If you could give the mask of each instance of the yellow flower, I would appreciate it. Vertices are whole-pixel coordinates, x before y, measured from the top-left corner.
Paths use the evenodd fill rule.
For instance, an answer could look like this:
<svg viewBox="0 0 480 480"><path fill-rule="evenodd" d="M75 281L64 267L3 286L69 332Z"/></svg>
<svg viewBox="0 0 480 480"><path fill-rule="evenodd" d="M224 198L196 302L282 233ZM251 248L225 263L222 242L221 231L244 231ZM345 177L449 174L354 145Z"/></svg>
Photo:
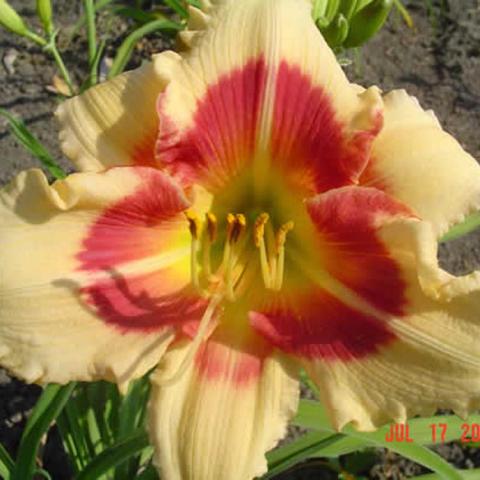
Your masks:
<svg viewBox="0 0 480 480"><path fill-rule="evenodd" d="M439 269L436 258L437 239L480 203L480 167L441 127L433 113L425 111L402 90L383 95L377 88L364 89L349 83L311 19L311 3L305 0L218 0L191 11L189 30L182 34L183 53L161 52L150 64L93 88L59 108L62 147L80 171L50 186L38 169L22 173L0 194L0 363L25 381L42 383L105 379L124 386L158 364L152 378L149 429L159 470L165 480L247 480L266 471L265 453L283 436L298 402L298 369L303 366L317 384L334 426L340 428L350 421L361 430L371 430L388 420L403 421L408 415L430 413L437 407L451 408L462 414L480 406L480 337L478 273L457 278Z"/></svg>

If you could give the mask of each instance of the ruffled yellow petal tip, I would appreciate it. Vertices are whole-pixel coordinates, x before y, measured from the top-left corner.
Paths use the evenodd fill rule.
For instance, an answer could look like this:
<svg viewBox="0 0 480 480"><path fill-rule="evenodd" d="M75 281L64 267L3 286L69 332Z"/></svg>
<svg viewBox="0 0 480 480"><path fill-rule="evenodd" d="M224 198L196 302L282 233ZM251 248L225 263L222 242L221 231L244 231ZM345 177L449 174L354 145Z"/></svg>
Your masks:
<svg viewBox="0 0 480 480"><path fill-rule="evenodd" d="M188 6L189 17L186 29L178 33L177 38L179 50L182 50L182 47L189 49L194 47L197 40L208 27L211 21L211 16L207 13L205 13L211 9L211 3L209 7L200 9L193 6Z"/></svg>
<svg viewBox="0 0 480 480"><path fill-rule="evenodd" d="M113 166L133 165L148 166L156 166L154 155L154 147L158 129L158 118L156 110L156 99L168 81L160 75L161 69L156 68L155 63L146 63L137 69L117 76L113 79L92 87L85 92L62 103L57 109L55 114L60 126L59 138L61 149L79 171L100 171Z"/></svg>
<svg viewBox="0 0 480 480"><path fill-rule="evenodd" d="M377 133L381 129L383 122L383 118L382 113L384 104L381 91L377 86L373 86L366 89L362 88L361 92L358 88L354 87L352 88L358 92L359 104L359 112L353 117L352 126L355 130L362 131L373 131L373 133Z"/></svg>
<svg viewBox="0 0 480 480"><path fill-rule="evenodd" d="M480 167L473 157L464 150L457 140L444 130L432 110L424 110L416 99L403 90L395 90L384 95L383 127L373 143L370 163L368 167L369 178L368 183L387 192L410 207L417 216L433 225L437 238L441 237L455 224L460 222L471 212L480 209Z"/></svg>
<svg viewBox="0 0 480 480"><path fill-rule="evenodd" d="M436 115L432 109L424 110L421 105L417 97L411 95L404 89L398 89L389 92L384 95L383 98L385 105L393 109L397 110L399 114L408 115L416 115L420 114L422 119L424 120L426 124L431 124L441 129L441 125Z"/></svg>

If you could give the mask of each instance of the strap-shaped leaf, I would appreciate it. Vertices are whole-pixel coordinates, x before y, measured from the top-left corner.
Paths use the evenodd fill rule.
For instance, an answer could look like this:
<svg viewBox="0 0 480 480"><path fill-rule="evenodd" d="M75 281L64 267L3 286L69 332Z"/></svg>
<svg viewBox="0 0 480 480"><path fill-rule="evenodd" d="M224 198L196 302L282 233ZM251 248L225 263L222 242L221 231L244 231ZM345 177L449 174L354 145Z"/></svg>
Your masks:
<svg viewBox="0 0 480 480"><path fill-rule="evenodd" d="M262 478L269 479L286 470L301 461L315 455L322 456L322 449L328 446L334 445L335 443L343 438L343 434L333 434L322 432L309 432L296 441L279 448L269 453L267 456L269 467L269 472Z"/></svg>
<svg viewBox="0 0 480 480"><path fill-rule="evenodd" d="M36 157L49 172L57 179L64 178L66 175L62 168L57 164L47 150L31 132L23 121L15 117L5 110L0 107L0 116L2 116L8 120L10 128L15 137L32 155Z"/></svg>
<svg viewBox="0 0 480 480"><path fill-rule="evenodd" d="M0 443L0 478L3 478L5 480L10 480L12 474L15 466L14 462L5 448Z"/></svg>
<svg viewBox="0 0 480 480"><path fill-rule="evenodd" d="M65 386L55 385L48 385L43 392L36 404L31 416L28 421L22 437L17 455L17 460L10 480L28 480L34 475L36 458L38 447L43 436L48 430L50 426L60 413L68 400L75 386L75 382Z"/></svg>
<svg viewBox="0 0 480 480"><path fill-rule="evenodd" d="M111 469L127 461L133 456L138 454L147 449L153 453L153 450L149 443L148 437L144 430L142 429L103 451L96 457L77 475L76 480L89 480L99 478Z"/></svg>
<svg viewBox="0 0 480 480"><path fill-rule="evenodd" d="M386 435L390 429L390 425L381 428L374 432L359 432L349 425L342 430L343 434L365 442L365 446L373 445L390 449L430 469L443 479L454 480L462 480L462 474L439 456L422 444L432 443L432 431L430 425L434 423L446 423L449 436L445 441L452 440L461 436L461 426L463 422L455 416L444 416L422 419L414 419L409 422L411 438L415 441L413 443L401 442L387 442ZM301 400L298 412L294 423L305 428L319 429L336 433L331 426L324 409L320 403L306 400ZM471 422L478 420L477 416L471 416Z"/></svg>

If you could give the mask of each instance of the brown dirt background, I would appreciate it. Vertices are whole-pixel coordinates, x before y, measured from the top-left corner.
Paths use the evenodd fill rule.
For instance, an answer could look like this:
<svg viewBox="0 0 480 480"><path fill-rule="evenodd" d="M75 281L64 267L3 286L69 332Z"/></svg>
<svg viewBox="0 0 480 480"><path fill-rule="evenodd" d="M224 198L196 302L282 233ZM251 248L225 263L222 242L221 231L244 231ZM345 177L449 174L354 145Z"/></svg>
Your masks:
<svg viewBox="0 0 480 480"><path fill-rule="evenodd" d="M365 85L376 84L386 91L396 88L404 88L417 97L423 106L434 110L447 131L453 134L472 155L480 160L480 0L449 0L447 9L430 16L421 0L407 2L415 24L414 30L408 29L398 15L392 15L385 29L362 50L361 59L346 68L350 79ZM8 53L16 53L15 72L10 74L4 65L0 65L0 106L23 118L30 128L65 168L71 171L70 166L59 150L57 138L57 127L52 114L59 100L44 88L51 83L55 70L50 60L38 49L0 29L0 60ZM25 385L0 371L0 440L12 453L17 446L25 420L38 394L38 387ZM459 275L480 267L480 231L461 240L440 246L439 257L443 267ZM5 121L0 118L0 186L6 183L20 171L39 164L16 141L8 129ZM399 480L423 472L421 468L386 451L379 451L377 464L363 478ZM463 469L480 465L480 451L476 449L462 449L458 444L450 444L436 448L447 459ZM68 35L68 26L77 20L81 11L81 1L53 0L56 24L63 27L61 39ZM85 70L86 40L80 36L69 45L65 53L66 62L76 76ZM299 480L333 478L316 462L278 477L284 480ZM47 463L57 469L53 479L69 478L61 473L63 462L58 456L53 443L46 451ZM35 25L34 0L17 0L10 3ZM135 67L144 52L139 48L130 67ZM153 46L144 43L141 48L151 50ZM154 46L163 43L156 39Z"/></svg>

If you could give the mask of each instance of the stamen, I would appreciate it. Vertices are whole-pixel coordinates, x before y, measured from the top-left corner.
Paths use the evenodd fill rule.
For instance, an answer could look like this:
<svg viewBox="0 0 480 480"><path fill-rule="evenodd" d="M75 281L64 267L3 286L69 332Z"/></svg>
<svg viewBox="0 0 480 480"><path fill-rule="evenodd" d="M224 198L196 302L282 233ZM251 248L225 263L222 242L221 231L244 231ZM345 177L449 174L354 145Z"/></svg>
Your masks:
<svg viewBox="0 0 480 480"><path fill-rule="evenodd" d="M239 214L235 215L235 224L232 232L232 236L231 239L232 243L236 243L242 234L246 229L246 217L242 214Z"/></svg>
<svg viewBox="0 0 480 480"><path fill-rule="evenodd" d="M261 268L263 280L266 288L271 288L271 276L269 264L268 264L266 248L264 236L265 236L265 226L269 219L269 215L266 213L261 213L255 222L254 229L254 239L255 245L259 248Z"/></svg>
<svg viewBox="0 0 480 480"><path fill-rule="evenodd" d="M211 255L210 257L211 246L215 241L217 237L218 231L218 224L217 219L215 215L211 213L206 214L207 235L205 236L203 254L203 263L204 273L207 279L211 278L212 273L211 268Z"/></svg>
<svg viewBox="0 0 480 480"><path fill-rule="evenodd" d="M206 216L207 227L208 237L211 243L214 243L217 237L218 231L218 224L216 216L212 213L207 213Z"/></svg>
<svg viewBox="0 0 480 480"><path fill-rule="evenodd" d="M201 229L201 225L200 220L196 214L190 210L185 213L187 219L189 223L189 229L192 237L191 246L190 259L191 281L195 288L200 289L199 275L198 271L197 258L198 251L199 237Z"/></svg>
<svg viewBox="0 0 480 480"><path fill-rule="evenodd" d="M212 318L215 311L222 299L222 295L216 294L212 298L201 320L195 337L189 346L186 355L175 373L169 378L160 380L160 384L163 386L168 386L178 382L190 365L201 344L205 339Z"/></svg>
<svg viewBox="0 0 480 480"><path fill-rule="evenodd" d="M194 239L198 239L201 228L201 224L200 220L195 212L190 211L186 211L185 215L189 223L189 229L191 234Z"/></svg>
<svg viewBox="0 0 480 480"><path fill-rule="evenodd" d="M233 226L229 231L230 235L228 236L227 241L230 245L229 255L227 259L225 280L227 292L227 298L231 301L235 301L233 270L238 257L238 246L236 249L235 247L241 235L245 232L247 223L246 218L243 214L236 214ZM236 255L234 249L237 250Z"/></svg>
<svg viewBox="0 0 480 480"><path fill-rule="evenodd" d="M294 228L294 224L291 220L281 226L277 233L276 237L277 263L276 261L277 269L274 276L275 280L274 289L279 290L281 289L283 282L284 273L285 251L285 245L286 239L288 232Z"/></svg>

